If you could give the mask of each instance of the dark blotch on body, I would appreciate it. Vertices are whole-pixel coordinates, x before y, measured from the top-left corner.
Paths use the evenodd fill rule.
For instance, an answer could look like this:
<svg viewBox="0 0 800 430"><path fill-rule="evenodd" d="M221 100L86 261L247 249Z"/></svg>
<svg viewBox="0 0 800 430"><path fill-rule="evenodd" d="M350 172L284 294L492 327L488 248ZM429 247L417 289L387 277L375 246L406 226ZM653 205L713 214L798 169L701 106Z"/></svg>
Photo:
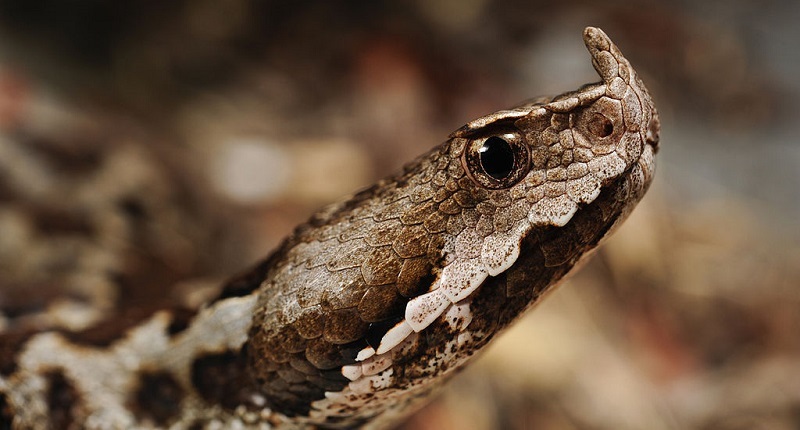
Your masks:
<svg viewBox="0 0 800 430"><path fill-rule="evenodd" d="M113 343L123 338L128 331L142 322L152 317L155 312L165 309L163 307L155 306L153 307L147 307L126 309L120 314L108 319L103 320L92 326L84 330L75 332L64 332L63 335L71 342L81 345L97 347L108 347ZM181 328L179 323L177 327L169 326L173 329Z"/></svg>
<svg viewBox="0 0 800 430"><path fill-rule="evenodd" d="M177 416L180 410L180 403L183 396L183 390L171 374L164 372L143 372L139 377L139 386L131 403L132 410L142 418L149 419L160 425L166 425L172 418Z"/></svg>
<svg viewBox="0 0 800 430"><path fill-rule="evenodd" d="M12 422L14 417L14 413L5 395L0 394L0 430L10 430L12 427Z"/></svg>
<svg viewBox="0 0 800 430"><path fill-rule="evenodd" d="M191 321L198 312L195 310L184 308L177 308L172 311L172 320L167 328L167 333L171 336L175 335L185 330L189 325Z"/></svg>
<svg viewBox="0 0 800 430"><path fill-rule="evenodd" d="M252 394L255 390L252 379L248 374L246 366L246 351L229 351L214 353L202 356L193 362L191 370L191 381L197 391L203 399L210 403L216 403L228 409L232 409L240 405L248 405Z"/></svg>
<svg viewBox="0 0 800 430"><path fill-rule="evenodd" d="M76 415L79 405L80 395L69 380L65 376L61 370L54 370L47 373L44 378L47 380L48 388L46 398L47 403L50 413L49 428L58 429L63 429L72 428L73 425L80 421Z"/></svg>
<svg viewBox="0 0 800 430"><path fill-rule="evenodd" d="M86 298L72 292L64 291L64 285L52 279L28 280L17 282L0 279L0 307L5 317L11 320L30 314L45 311L48 305L57 299L65 299L78 302L87 302Z"/></svg>
<svg viewBox="0 0 800 430"><path fill-rule="evenodd" d="M17 361L19 352L22 350L28 340L35 334L36 330L30 330L13 333L6 333L0 334L0 375L8 376L16 371L18 365Z"/></svg>
<svg viewBox="0 0 800 430"><path fill-rule="evenodd" d="M62 172L70 174L90 174L100 167L104 160L104 155L101 151L104 146L99 141L100 136L84 135L68 140L54 140L33 136L26 136L22 139L27 148L32 149L40 155L54 168Z"/></svg>
<svg viewBox="0 0 800 430"><path fill-rule="evenodd" d="M60 209L43 206L28 206L26 213L33 222L35 231L39 232L42 236L68 235L91 237L95 236L95 226L91 224L90 217L78 212L71 212Z"/></svg>
<svg viewBox="0 0 800 430"><path fill-rule="evenodd" d="M148 212L145 204L141 201L133 197L129 196L121 199L117 203L119 207L125 215L129 217L139 221L143 220L148 217Z"/></svg>

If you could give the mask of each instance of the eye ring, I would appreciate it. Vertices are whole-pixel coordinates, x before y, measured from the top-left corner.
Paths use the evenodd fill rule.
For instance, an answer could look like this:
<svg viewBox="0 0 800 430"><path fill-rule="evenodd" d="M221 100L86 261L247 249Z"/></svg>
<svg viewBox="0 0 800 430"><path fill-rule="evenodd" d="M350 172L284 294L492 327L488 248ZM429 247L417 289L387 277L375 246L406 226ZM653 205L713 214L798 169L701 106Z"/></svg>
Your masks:
<svg viewBox="0 0 800 430"><path fill-rule="evenodd" d="M528 147L523 137L517 133L506 133L474 139L468 143L463 160L467 172L470 178L480 186L490 189L500 189L510 187L518 182L527 174L530 163L530 157Z"/></svg>

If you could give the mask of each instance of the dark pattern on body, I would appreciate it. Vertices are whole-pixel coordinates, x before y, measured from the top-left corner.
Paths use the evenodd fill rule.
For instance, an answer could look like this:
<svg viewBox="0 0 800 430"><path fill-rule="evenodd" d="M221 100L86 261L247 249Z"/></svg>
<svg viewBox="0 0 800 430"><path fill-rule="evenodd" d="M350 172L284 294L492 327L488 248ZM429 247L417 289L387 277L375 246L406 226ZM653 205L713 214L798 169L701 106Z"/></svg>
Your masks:
<svg viewBox="0 0 800 430"><path fill-rule="evenodd" d="M139 385L135 392L135 396L130 400L131 408L138 416L162 426L167 425L170 421L178 416L181 401L184 395L183 390L175 379L167 372L144 372L139 375Z"/></svg>

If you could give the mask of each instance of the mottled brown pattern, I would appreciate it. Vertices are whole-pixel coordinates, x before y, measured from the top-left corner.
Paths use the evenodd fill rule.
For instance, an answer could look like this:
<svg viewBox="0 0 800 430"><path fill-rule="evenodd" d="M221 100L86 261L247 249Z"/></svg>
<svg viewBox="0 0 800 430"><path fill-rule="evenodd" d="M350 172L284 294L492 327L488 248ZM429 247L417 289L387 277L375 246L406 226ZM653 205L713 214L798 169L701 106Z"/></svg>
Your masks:
<svg viewBox="0 0 800 430"><path fill-rule="evenodd" d="M177 417L184 394L183 390L173 376L165 372L146 372L139 374L139 384L134 396L130 402L132 411L143 420L148 420L162 426L166 425L173 419Z"/></svg>
<svg viewBox="0 0 800 430"><path fill-rule="evenodd" d="M18 356L20 349L24 347L26 342L35 332L30 331L10 332L0 334L0 375L11 375L17 370L18 364Z"/></svg>
<svg viewBox="0 0 800 430"><path fill-rule="evenodd" d="M57 299L64 298L63 286L59 285L56 281L48 279L33 281L6 281L0 280L0 309L6 317L15 322L16 318L45 310L48 304ZM67 296L73 300L81 302L87 301L87 297L77 294L72 294ZM20 328L15 324L12 324L12 329Z"/></svg>
<svg viewBox="0 0 800 430"><path fill-rule="evenodd" d="M107 347L116 341L120 340L131 328L135 327L152 316L157 311L167 309L166 307L155 306L153 307L144 307L127 309L118 314L97 323L81 331L63 331L62 334L73 344L98 347ZM173 321L177 325L169 327L177 332L181 325L180 318L188 318L187 312L192 312L182 308L176 308L169 311L174 313L174 317Z"/></svg>
<svg viewBox="0 0 800 430"><path fill-rule="evenodd" d="M5 395L0 395L0 430L9 430L12 428L12 424L14 416L14 413L10 406L8 401Z"/></svg>
<svg viewBox="0 0 800 430"><path fill-rule="evenodd" d="M45 377L48 383L47 402L50 414L49 421L51 428L58 429L77 429L81 428L82 417L80 415L81 400L80 395L75 389L72 382L59 370L55 370L47 373Z"/></svg>
<svg viewBox="0 0 800 430"><path fill-rule="evenodd" d="M172 320L167 328L167 332L170 336L174 336L188 328L192 320L197 313L197 310L182 307L172 308L170 313Z"/></svg>
<svg viewBox="0 0 800 430"><path fill-rule="evenodd" d="M63 211L59 208L55 208L43 206L38 207L33 206L26 208L26 214L32 222L36 230L44 235L72 235L92 237L96 234L95 228L91 223L88 214L79 212L73 213Z"/></svg>
<svg viewBox="0 0 800 430"><path fill-rule="evenodd" d="M252 387L252 380L247 373L244 355L237 351L227 351L219 353L209 353L200 355L191 365L191 381L195 389L203 399L212 404L219 404L226 408L231 409L239 405L249 405L251 400L250 396L254 391Z"/></svg>
<svg viewBox="0 0 800 430"><path fill-rule="evenodd" d="M36 136L20 136L26 146L39 154L53 167L68 174L77 174L84 175L92 173L101 166L104 159L107 154L103 151L99 136L91 136L87 135L82 138L78 137L68 141L62 140L53 140Z"/></svg>
<svg viewBox="0 0 800 430"><path fill-rule="evenodd" d="M0 307L11 328L32 323L31 315L47 314L49 305L69 303L94 308L97 316L66 328L79 331L92 323L130 309L147 308L152 312L155 300L163 301L174 284L190 274L205 273L203 258L213 257L213 246L205 253L187 253L182 249L191 242L203 249L217 231L215 215L203 208L202 190L193 190L180 175L173 172L157 146L137 141L141 136L125 136L125 128L112 122L102 126L77 125L73 133L54 136L41 135L41 130L24 128L3 141L6 156L0 158L1 189L0 210L4 215L2 228L10 228L12 233L26 237L24 242L11 240L0 243L3 261L0 265ZM35 318L38 330L52 328L49 318Z"/></svg>

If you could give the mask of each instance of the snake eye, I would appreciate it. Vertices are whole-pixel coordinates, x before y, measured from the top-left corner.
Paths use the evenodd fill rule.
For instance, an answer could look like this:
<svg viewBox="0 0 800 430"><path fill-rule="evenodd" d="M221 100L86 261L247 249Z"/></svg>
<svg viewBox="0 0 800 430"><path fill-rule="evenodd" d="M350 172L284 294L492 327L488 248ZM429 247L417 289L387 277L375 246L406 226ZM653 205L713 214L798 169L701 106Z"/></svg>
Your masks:
<svg viewBox="0 0 800 430"><path fill-rule="evenodd" d="M508 177L513 171L515 160L514 154L512 149L508 142L500 137L494 136L485 140L482 145L478 150L480 159L481 166L486 174L498 180L502 180Z"/></svg>
<svg viewBox="0 0 800 430"><path fill-rule="evenodd" d="M514 133L507 133L473 140L468 145L464 160L471 179L481 186L492 189L497 189L510 187L524 177L528 170L529 162L528 148L522 137Z"/></svg>

